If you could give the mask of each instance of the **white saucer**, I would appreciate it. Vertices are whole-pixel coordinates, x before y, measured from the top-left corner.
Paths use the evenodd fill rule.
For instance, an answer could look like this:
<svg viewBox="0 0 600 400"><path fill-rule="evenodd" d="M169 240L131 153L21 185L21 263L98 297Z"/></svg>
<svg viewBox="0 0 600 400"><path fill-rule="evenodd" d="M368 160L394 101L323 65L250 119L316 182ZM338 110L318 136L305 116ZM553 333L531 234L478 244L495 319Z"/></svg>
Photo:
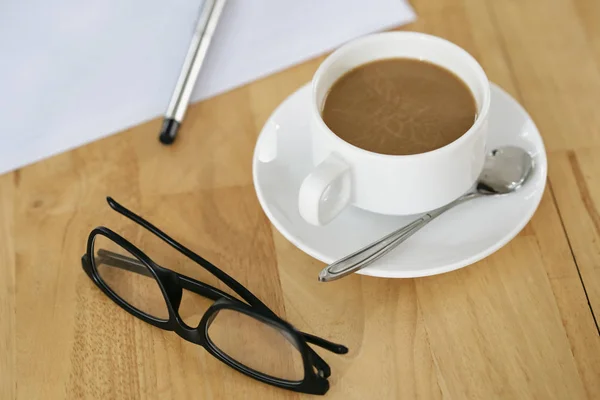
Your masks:
<svg viewBox="0 0 600 400"><path fill-rule="evenodd" d="M517 235L533 215L542 197L547 175L547 159L542 139L533 121L523 108L509 95L493 83L488 149L506 145L521 146L535 157L536 169L532 179L518 192L502 197L477 199L454 208L421 230L392 252L358 273L379 277L406 278L434 275L454 270L471 264L493 253ZM297 204L300 183L313 167L310 151L310 136L308 130L308 109L311 87L307 84L290 96L277 108L263 128L255 149L253 164L254 185L262 208L275 227L293 244L316 259L328 264L356 250L413 220L414 216L385 216L350 207L343 211L333 222L323 227L311 226L300 217Z"/></svg>

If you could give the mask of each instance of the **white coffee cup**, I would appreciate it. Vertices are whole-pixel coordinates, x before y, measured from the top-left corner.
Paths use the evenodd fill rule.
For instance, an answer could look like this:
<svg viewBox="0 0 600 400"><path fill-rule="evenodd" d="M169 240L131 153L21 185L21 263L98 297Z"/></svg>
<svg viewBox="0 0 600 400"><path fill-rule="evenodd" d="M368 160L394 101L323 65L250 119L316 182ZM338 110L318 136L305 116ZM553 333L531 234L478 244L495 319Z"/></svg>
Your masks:
<svg viewBox="0 0 600 400"><path fill-rule="evenodd" d="M387 32L366 36L347 43L332 53L319 67L312 80L310 135L312 140L312 155L315 168L304 180L299 190L299 212L306 221L315 225L323 225L331 221L346 207L351 205L377 213L393 215L406 215L427 212L449 203L467 191L475 182L483 168L490 101L490 86L484 71L474 58L463 49L444 39L420 33L410 32ZM468 131L455 141L443 147L425 153L410 155L390 155L374 153L357 147L336 136L324 123L321 113L328 91L337 79L353 68L375 60L398 57L419 59L433 63L453 72L467 84L475 98L477 107L477 116L474 123Z"/></svg>

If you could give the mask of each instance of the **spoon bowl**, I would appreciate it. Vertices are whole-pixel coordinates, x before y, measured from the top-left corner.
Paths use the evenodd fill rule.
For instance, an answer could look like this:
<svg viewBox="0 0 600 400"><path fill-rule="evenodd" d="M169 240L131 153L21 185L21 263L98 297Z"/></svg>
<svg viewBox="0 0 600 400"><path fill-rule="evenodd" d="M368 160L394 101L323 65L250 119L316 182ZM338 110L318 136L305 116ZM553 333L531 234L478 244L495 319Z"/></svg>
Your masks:
<svg viewBox="0 0 600 400"><path fill-rule="evenodd" d="M530 177L534 169L533 157L523 149L516 147L509 146L492 150L486 157L483 170L478 179L475 186L476 190L482 194L507 194L519 189Z"/></svg>

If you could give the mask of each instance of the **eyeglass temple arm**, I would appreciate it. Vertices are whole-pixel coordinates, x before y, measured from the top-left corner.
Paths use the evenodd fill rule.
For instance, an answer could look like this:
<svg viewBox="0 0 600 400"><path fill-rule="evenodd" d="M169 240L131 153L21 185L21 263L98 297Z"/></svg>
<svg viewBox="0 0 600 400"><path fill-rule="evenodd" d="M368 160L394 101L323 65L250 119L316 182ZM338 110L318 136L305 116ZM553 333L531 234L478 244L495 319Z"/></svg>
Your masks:
<svg viewBox="0 0 600 400"><path fill-rule="evenodd" d="M107 201L110 207L117 212L135 222L157 236L172 247L186 256L216 277L232 289L252 306L272 313L272 311L261 301L242 285L233 278L210 262L176 241L154 225L140 216L134 213L123 206L110 197L107 197Z"/></svg>
<svg viewBox="0 0 600 400"><path fill-rule="evenodd" d="M325 349L337 354L344 354L348 353L348 349L346 346L332 342L327 340L305 332L299 332L309 344L310 343Z"/></svg>
<svg viewBox="0 0 600 400"><path fill-rule="evenodd" d="M98 256L108 265L150 277L154 276L139 260L104 249L98 249ZM232 300L236 299L224 292L212 286L173 271L179 278L183 288L215 301L221 298L226 298ZM318 346L337 354L346 354L349 350L344 346L304 332L300 332L307 342Z"/></svg>

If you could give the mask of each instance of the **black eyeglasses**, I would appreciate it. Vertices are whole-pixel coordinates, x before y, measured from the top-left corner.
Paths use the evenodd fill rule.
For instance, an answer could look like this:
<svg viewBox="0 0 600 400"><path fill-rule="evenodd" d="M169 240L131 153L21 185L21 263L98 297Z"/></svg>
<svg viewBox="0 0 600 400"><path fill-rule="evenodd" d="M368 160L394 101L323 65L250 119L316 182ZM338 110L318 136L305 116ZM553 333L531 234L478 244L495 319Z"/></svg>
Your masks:
<svg viewBox="0 0 600 400"><path fill-rule="evenodd" d="M82 258L83 269L99 288L120 307L144 321L162 329L176 332L182 338L205 348L210 354L231 367L255 379L285 389L312 394L325 394L329 387L330 367L307 343L313 344L338 354L348 353L347 347L297 330L291 325L280 318L248 290L227 274L203 258L177 242L149 222L127 209L108 196L107 201L111 208L142 226L209 272L238 294L247 304L212 286L160 266L129 241L106 227L98 227L90 233L87 244L87 252ZM179 313L184 289L216 301L204 314L197 327L191 327L185 323Z"/></svg>

